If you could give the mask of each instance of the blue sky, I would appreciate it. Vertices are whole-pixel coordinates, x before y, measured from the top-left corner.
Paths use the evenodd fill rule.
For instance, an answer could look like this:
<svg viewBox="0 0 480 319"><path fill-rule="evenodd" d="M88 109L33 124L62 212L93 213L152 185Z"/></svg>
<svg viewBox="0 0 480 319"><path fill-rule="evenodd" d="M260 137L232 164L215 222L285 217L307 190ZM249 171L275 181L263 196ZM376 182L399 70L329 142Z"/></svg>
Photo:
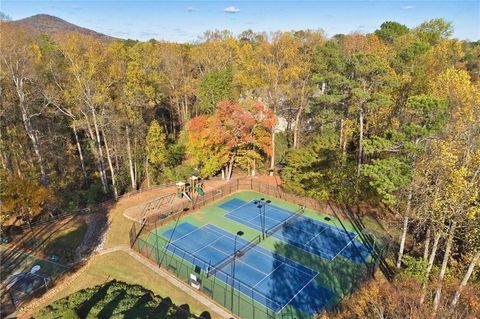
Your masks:
<svg viewBox="0 0 480 319"><path fill-rule="evenodd" d="M205 30L228 29L237 34L244 30L265 31L311 29L324 29L329 37L339 33L349 33L354 31L371 32L378 28L383 21L398 21L410 27L414 27L424 21L435 18L443 18L454 23L455 28L454 37L473 40L480 40L480 1L475 0L467 1L293 1L114 1L37 1L1 0L0 10L16 20L40 13L51 14L83 27L89 28L115 37L147 40L151 38L181 42L195 41Z"/></svg>

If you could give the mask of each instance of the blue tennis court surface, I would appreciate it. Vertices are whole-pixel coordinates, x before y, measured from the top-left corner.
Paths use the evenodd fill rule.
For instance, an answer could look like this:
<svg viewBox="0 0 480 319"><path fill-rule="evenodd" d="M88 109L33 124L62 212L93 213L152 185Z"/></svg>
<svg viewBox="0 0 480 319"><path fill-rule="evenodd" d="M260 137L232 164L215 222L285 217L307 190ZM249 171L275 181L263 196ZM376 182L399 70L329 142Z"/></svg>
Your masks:
<svg viewBox="0 0 480 319"><path fill-rule="evenodd" d="M303 312L311 315L316 311L320 310L331 300L334 295L331 291L317 284L314 280L318 273L298 263L258 246L252 248L236 258L235 267L235 282L232 281L233 263L229 263L212 274L217 278L278 313L288 304L292 305ZM173 229L166 231L161 235L167 238L171 238L171 242L166 249L206 271L234 254L234 235L210 224L198 228L188 223L181 223L173 233ZM237 237L237 251L246 246L249 242ZM310 300L306 304L305 300Z"/></svg>
<svg viewBox="0 0 480 319"><path fill-rule="evenodd" d="M356 240L356 234L321 222L304 216L299 216L281 227L278 231L274 232L273 236L284 242L302 249L308 252L326 259L332 260L338 256L346 258L355 263L364 263L370 254L368 248L362 243ZM256 204L252 201L246 202L238 198L234 198L220 205L220 207L227 211L226 217L256 230L261 231L261 216L260 211ZM268 203L265 210L265 229L267 230L281 224L295 213L288 210Z"/></svg>

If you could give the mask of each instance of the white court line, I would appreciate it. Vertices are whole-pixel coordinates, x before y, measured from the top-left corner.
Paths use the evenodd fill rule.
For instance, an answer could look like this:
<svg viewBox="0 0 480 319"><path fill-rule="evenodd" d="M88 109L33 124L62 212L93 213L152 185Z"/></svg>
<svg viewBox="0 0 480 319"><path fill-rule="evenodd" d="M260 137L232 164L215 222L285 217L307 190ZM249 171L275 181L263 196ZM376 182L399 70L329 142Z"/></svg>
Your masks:
<svg viewBox="0 0 480 319"><path fill-rule="evenodd" d="M317 233L317 234L304 244L305 246L309 245L310 242L314 239L321 234L326 231L327 227L323 227L325 228L321 231Z"/></svg>
<svg viewBox="0 0 480 319"><path fill-rule="evenodd" d="M288 260L296 265L300 265L301 266L309 269L310 268L306 267L295 261L286 257L267 250L259 245L254 245L256 246L251 249L256 251L256 252L268 257L271 259L277 259L272 256L272 254L274 254ZM219 234L228 239L233 240L233 234L232 237L227 236L213 229L208 228L210 231L215 232ZM240 261L254 269L264 273L264 272L255 267L253 267L249 264L242 261ZM311 275L298 267L294 267L296 269L304 274ZM284 264L285 264L290 267L294 268L293 266L286 262L282 260L279 260ZM208 224L203 227L208 226L213 226L214 225ZM216 247L211 247L213 248L219 251L221 250L214 248ZM271 253L270 254L263 251L264 250ZM319 272L314 271L317 273Z"/></svg>
<svg viewBox="0 0 480 319"><path fill-rule="evenodd" d="M269 274L262 271L255 267L254 267L250 264L240 259L237 259L237 261L251 268L256 271L261 273L266 276L269 275ZM239 258L241 258L240 256Z"/></svg>
<svg viewBox="0 0 480 319"><path fill-rule="evenodd" d="M353 239L351 239L339 252L330 260L333 260L342 252L357 238L358 234L357 233Z"/></svg>
<svg viewBox="0 0 480 319"><path fill-rule="evenodd" d="M237 210L253 202L254 201L256 200L252 200L248 202L247 202L244 204L243 204L240 206L230 211L227 211L226 215L225 213L224 216L229 214L236 210ZM226 201L225 203L227 203Z"/></svg>
<svg viewBox="0 0 480 319"><path fill-rule="evenodd" d="M209 245L203 246L195 251L196 252L192 252L192 254L194 254L208 247L211 247L219 251L221 251L215 248L216 247L211 246L212 244L218 241L224 237L228 238L229 237L223 235L214 240L209 243L207 244Z"/></svg>
<svg viewBox="0 0 480 319"><path fill-rule="evenodd" d="M282 262L282 263L269 273L263 273L267 275L261 280L255 284L252 288L254 288L263 281L267 278L280 267L285 264L285 265L289 266L286 263ZM251 267L255 269L257 268Z"/></svg>
<svg viewBox="0 0 480 319"><path fill-rule="evenodd" d="M307 286L318 276L318 273L308 281L294 296L285 304L284 305L278 312L276 312L277 314L281 312L298 294Z"/></svg>
<svg viewBox="0 0 480 319"><path fill-rule="evenodd" d="M219 235L220 235L220 237L208 243L209 244L198 249L194 252L187 252L192 255L201 250L211 245L212 243L217 241L223 237L230 238L220 233L219 232L209 228L210 227L207 226L211 224L207 224L205 225L197 228L181 237L174 241L169 243L168 245L173 245L185 251L187 249L180 247L174 243L181 239L185 237L190 235L196 231L201 230L205 231L206 232L215 233Z"/></svg>
<svg viewBox="0 0 480 319"><path fill-rule="evenodd" d="M252 218L253 219L248 220L242 217L235 215L234 216L226 217L236 222L246 226L256 231L261 231L256 228L257 225L254 223L249 222L254 219ZM239 221L233 218L233 217L237 218L242 220L243 221ZM260 215L258 215L253 218L257 218ZM251 225L253 226L248 226Z"/></svg>
<svg viewBox="0 0 480 319"><path fill-rule="evenodd" d="M279 222L280 223L284 222L286 219L290 218L290 216L284 219L279 220L275 218L269 217L271 219ZM277 207L273 207L268 211L272 210L282 212L282 209ZM290 211L288 211L291 215L295 215L295 213Z"/></svg>
<svg viewBox="0 0 480 319"><path fill-rule="evenodd" d="M260 215L261 217L261 213L259 213L253 217L252 218L247 220L246 218L241 218L249 222L259 217Z"/></svg>
<svg viewBox="0 0 480 319"><path fill-rule="evenodd" d="M272 259L278 260L280 260L275 258L270 254L274 254L282 258L290 261L290 262L308 269L313 271L318 274L319 273L315 271L291 259L287 257L275 253L265 249L265 248L262 247L257 245L252 249L254 250L261 254L262 254ZM295 269L296 269L305 274L310 275L312 275L297 267L295 267ZM281 262L294 269L294 267L288 263L280 259ZM257 248L260 248L266 251L271 253L269 254L268 254L260 250L257 250ZM252 267L252 268L257 269L256 267Z"/></svg>
<svg viewBox="0 0 480 319"><path fill-rule="evenodd" d="M172 241L168 244L166 245L173 244L179 240L182 239L187 236L201 229L202 228L198 228L198 227L196 228L183 236L182 236L177 239L173 241ZM156 235L158 236L157 233Z"/></svg>
<svg viewBox="0 0 480 319"><path fill-rule="evenodd" d="M332 260L337 256L334 256L331 260L330 258L331 254L329 254L323 250L318 250L311 251L307 250L307 245L313 238L306 243L305 244L301 242L295 241L292 242L299 244L299 246L293 245L291 243L283 241L286 244L290 245L294 247L302 250L310 254L313 254L331 261ZM259 225L249 222L260 215L256 215L253 219L248 220L239 216L235 215L235 217L240 219L244 221L244 222L248 224L244 224L244 225L257 231L259 230L255 227ZM321 227L325 228L320 232L315 235L314 238L324 232L328 229L332 229L331 227L323 226ZM267 256L273 257L258 250L256 250L258 252ZM299 228L294 227L294 228L299 230L303 232L304 231ZM274 219L273 219L269 217L265 217L276 221L278 220ZM299 270L306 274L309 274L305 272L303 272L305 271ZM343 232L341 233L345 234L347 233ZM252 268L257 269L257 268L252 267ZM256 249L256 247L252 248ZM345 247L341 249L345 249ZM292 261L296 263L296 262L292 260ZM235 222L235 219L231 219L234 220ZM248 225L253 225L251 226Z"/></svg>

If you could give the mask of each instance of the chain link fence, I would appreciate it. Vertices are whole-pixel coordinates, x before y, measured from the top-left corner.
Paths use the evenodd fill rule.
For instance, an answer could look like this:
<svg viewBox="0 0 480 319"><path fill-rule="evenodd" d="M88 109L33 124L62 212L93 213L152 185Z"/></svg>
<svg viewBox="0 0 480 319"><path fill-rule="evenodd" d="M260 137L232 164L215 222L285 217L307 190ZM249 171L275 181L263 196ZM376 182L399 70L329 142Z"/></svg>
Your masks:
<svg viewBox="0 0 480 319"><path fill-rule="evenodd" d="M239 191L254 191L302 206L312 210L325 212L330 210L328 203L323 203L310 198L303 197L288 193L279 187L264 183L250 177L244 177L235 179L219 187L206 191L204 196L197 196L190 202L181 202L162 209L155 215L149 216L143 220L143 224L133 223L129 233L131 247L163 268L197 289L233 313L243 318L268 318L298 318L302 316L291 306L285 307L280 313L276 313L266 306L270 302L267 296L262 295L244 283L232 278L230 274L222 273L223 278L228 278L224 281L220 280L214 276L210 276L193 262L198 257L192 256L176 247L174 252L164 249L168 245L168 241L156 234L156 228L178 219L183 213L190 213L224 198L229 195ZM375 267L379 265L384 250L379 248L376 243L378 238L370 233L362 234L360 239L372 248L372 262L368 263L368 267L372 267L365 273L373 274ZM342 217L350 219L346 214L341 213Z"/></svg>

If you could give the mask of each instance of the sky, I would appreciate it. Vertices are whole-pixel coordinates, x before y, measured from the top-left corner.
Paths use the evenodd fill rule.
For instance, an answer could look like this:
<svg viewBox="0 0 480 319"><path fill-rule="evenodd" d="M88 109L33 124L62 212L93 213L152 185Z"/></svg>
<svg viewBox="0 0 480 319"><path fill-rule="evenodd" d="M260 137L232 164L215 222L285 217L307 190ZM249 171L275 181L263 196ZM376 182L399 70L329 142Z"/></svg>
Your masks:
<svg viewBox="0 0 480 319"><path fill-rule="evenodd" d="M92 0L76 1L38 1L0 0L0 10L15 20L42 13L56 16L77 25L119 38L144 40L153 39L180 42L194 42L207 30L220 30L227 29L236 34L248 29L258 32L283 31L306 29L323 29L329 37L339 33L360 32L364 33L373 32L385 21L396 21L413 28L424 21L436 18L442 18L453 23L455 28L453 36L460 39L480 40L480 0L458 1L394 1L390 0L376 1L248 1L241 0L231 1L112 1L96 1Z"/></svg>

